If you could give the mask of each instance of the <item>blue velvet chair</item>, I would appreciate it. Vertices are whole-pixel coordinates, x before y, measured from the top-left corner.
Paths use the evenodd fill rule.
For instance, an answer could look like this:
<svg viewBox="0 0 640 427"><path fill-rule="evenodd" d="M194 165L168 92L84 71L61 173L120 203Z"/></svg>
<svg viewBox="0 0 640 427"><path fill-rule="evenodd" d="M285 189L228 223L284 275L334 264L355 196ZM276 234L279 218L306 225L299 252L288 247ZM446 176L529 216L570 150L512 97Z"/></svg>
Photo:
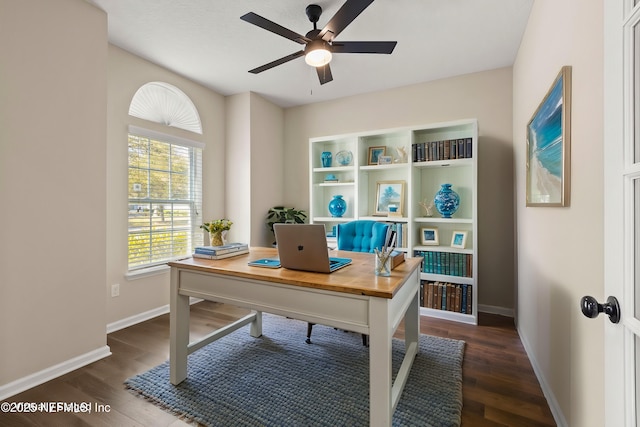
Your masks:
<svg viewBox="0 0 640 427"><path fill-rule="evenodd" d="M387 240L389 228L389 224L379 222L370 220L358 220L346 223L338 224L337 229L337 246L338 250L343 250L357 252L366 252L373 253L375 248L380 249L384 246Z"/></svg>
<svg viewBox="0 0 640 427"><path fill-rule="evenodd" d="M380 250L387 242L389 231L389 224L379 222L370 220L357 220L352 222L338 224L337 229L337 249L346 251L374 253L375 248ZM310 337L314 323L308 323L306 343L311 344ZM367 346L367 335L362 334L363 345Z"/></svg>

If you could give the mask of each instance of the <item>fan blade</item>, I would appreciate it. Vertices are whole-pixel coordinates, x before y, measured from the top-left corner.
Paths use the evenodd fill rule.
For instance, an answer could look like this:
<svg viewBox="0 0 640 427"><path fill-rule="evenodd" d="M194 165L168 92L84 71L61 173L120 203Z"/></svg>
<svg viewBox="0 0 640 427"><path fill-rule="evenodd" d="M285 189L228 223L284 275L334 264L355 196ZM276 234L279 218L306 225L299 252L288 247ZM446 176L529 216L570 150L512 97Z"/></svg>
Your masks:
<svg viewBox="0 0 640 427"><path fill-rule="evenodd" d="M312 40L299 34L280 25L263 17L252 12L245 14L239 18L250 23L288 39L301 44L305 44Z"/></svg>
<svg viewBox="0 0 640 427"><path fill-rule="evenodd" d="M320 67L316 67L317 72L320 82L321 85L332 81L333 79L329 63L325 65Z"/></svg>
<svg viewBox="0 0 640 427"><path fill-rule="evenodd" d="M325 26L320 33L319 37L326 41L331 41L341 32L363 11L374 1L372 0L347 0L343 6L336 13Z"/></svg>
<svg viewBox="0 0 640 427"><path fill-rule="evenodd" d="M344 42L334 42L331 46L331 52L336 53L362 53L385 54L391 54L393 51L397 43L396 41L358 41L350 42L346 41Z"/></svg>
<svg viewBox="0 0 640 427"><path fill-rule="evenodd" d="M299 51L276 60L251 70L249 70L250 73L257 74L261 72L265 71L274 67L285 63L304 55L304 51Z"/></svg>

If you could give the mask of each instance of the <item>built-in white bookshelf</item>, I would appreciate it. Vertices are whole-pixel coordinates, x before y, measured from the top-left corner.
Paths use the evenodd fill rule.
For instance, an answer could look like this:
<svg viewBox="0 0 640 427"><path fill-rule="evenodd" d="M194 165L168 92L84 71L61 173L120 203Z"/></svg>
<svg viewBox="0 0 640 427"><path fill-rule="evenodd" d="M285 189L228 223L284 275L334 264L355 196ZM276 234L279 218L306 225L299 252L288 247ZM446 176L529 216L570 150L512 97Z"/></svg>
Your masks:
<svg viewBox="0 0 640 427"><path fill-rule="evenodd" d="M423 256L421 314L469 323L477 324L478 267L477 166L478 130L477 119L469 119L450 122L314 138L309 140L310 184L310 223L323 223L328 233L328 246L335 246L335 238L330 234L338 223L361 219L369 219L393 223L393 227L401 232L403 238L398 247L410 256ZM421 203L429 205L444 183L451 184L451 188L460 196L459 209L449 218L443 218L433 206L433 216L428 216ZM396 216L391 216L383 204L378 204L378 187L382 183L382 189L391 184L394 189L403 188ZM334 195L341 195L348 205L343 217L332 217L327 208ZM438 244L422 245L422 228L437 230ZM457 232L466 232L465 248L451 247L452 236ZM372 164L381 151L392 159L386 164ZM332 156L331 167L322 167L322 152L330 152ZM438 283L439 309L434 308L433 292L435 287L429 283ZM352 161L339 163L349 157Z"/></svg>

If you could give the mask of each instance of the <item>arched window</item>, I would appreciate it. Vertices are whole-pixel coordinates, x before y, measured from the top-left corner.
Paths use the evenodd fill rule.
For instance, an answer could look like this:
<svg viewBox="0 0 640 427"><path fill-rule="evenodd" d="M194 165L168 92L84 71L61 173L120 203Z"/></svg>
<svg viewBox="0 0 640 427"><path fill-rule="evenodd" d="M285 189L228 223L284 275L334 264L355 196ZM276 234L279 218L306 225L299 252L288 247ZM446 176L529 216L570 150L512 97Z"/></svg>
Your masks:
<svg viewBox="0 0 640 427"><path fill-rule="evenodd" d="M202 223L202 151L205 144L180 137L131 125L128 134L128 271L157 266L161 266L168 261L191 255L195 247L203 244L203 234L199 227ZM190 99L180 90L166 83L155 82L145 84L135 93L128 114L166 125L201 133L201 127L198 113Z"/></svg>
<svg viewBox="0 0 640 427"><path fill-rule="evenodd" d="M129 110L129 115L173 127L184 129L195 133L202 134L202 128L199 115L192 101L186 94L176 87L167 83L161 82L150 82L140 87L135 94L131 102Z"/></svg>

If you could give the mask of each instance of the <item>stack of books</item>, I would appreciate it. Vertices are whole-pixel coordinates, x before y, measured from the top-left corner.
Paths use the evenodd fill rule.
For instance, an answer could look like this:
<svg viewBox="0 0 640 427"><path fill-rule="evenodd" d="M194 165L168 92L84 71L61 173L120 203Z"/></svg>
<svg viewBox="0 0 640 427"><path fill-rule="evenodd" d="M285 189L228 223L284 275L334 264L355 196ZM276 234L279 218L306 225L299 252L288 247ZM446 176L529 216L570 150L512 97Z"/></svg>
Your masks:
<svg viewBox="0 0 640 427"><path fill-rule="evenodd" d="M195 258L200 258L217 260L240 255L245 254L249 252L248 244L244 243L231 243L220 246L200 246L196 247L193 256Z"/></svg>

